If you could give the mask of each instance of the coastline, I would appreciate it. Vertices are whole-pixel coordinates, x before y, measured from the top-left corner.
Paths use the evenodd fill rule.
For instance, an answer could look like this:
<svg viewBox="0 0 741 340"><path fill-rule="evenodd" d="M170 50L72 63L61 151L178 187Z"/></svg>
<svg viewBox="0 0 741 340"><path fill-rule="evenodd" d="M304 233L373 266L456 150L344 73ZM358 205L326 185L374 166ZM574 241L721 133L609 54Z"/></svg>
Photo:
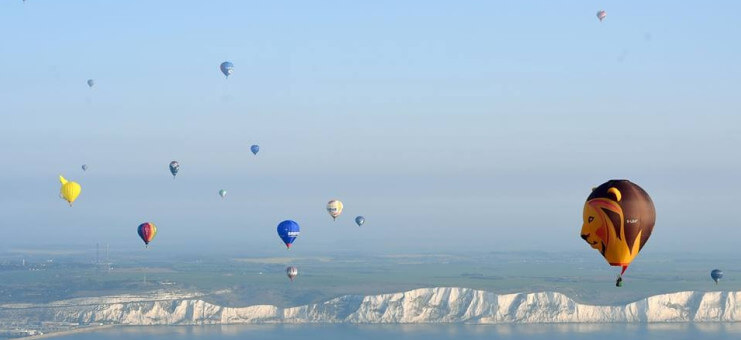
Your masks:
<svg viewBox="0 0 741 340"><path fill-rule="evenodd" d="M287 337L302 335L308 331L326 334L355 335L364 335L363 339L375 339L382 335L395 334L417 334L413 339L426 339L429 334L440 334L439 329L457 336L443 339L456 339L463 334L468 334L477 339L490 339L492 334L499 335L507 335L518 334L524 337L516 339L534 339L534 335L549 334L548 340L559 339L575 339L564 335L589 335L578 339L588 340L593 334L622 334L643 335L651 333L663 334L673 339L726 339L741 334L741 323L641 323L609 323L568 324L550 323L533 325L521 324L470 324L448 323L420 324L341 324L331 323L220 325L160 325L146 326L110 325L87 327L83 329L56 332L37 336L17 338L12 339L35 339L69 337L77 339L76 334L94 333L84 338L102 338L101 334L109 334L113 339L127 339L133 333L137 339L160 338L179 338L185 335L188 340L194 333L201 337L220 339L231 339L238 334L244 334L247 338L279 332ZM132 332L121 333L117 331L107 333L103 330L114 328L118 329L132 327ZM685 334L691 332L693 337L677 337L678 334ZM706 335L724 335L721 337L706 337ZM310 339L320 340L324 337L311 337ZM553 338L553 334L563 335ZM480 336L488 333L486 338ZM157 330L150 331L150 327Z"/></svg>
<svg viewBox="0 0 741 340"><path fill-rule="evenodd" d="M111 324L110 325L106 325L88 326L67 330L62 331L45 333L40 335L29 336L27 337L13 338L13 340L24 340L39 339L43 339L61 336L70 335L102 330L112 328L119 325L115 325Z"/></svg>
<svg viewBox="0 0 741 340"><path fill-rule="evenodd" d="M578 303L562 293L552 292L504 294L459 287L417 288L403 292L374 295L347 295L318 303L289 307L270 305L255 305L243 307L220 306L197 298L146 299L136 296L98 298L93 302L86 299L74 300L78 305L65 301L59 301L46 307L36 306L29 308L0 308L0 318L10 321L21 320L33 325L41 321L50 321L65 326L53 325L37 330L51 333L24 337L24 339L35 339L100 329L114 325L137 326L235 325L258 324L445 324L552 324L647 323L710 323L741 322L741 291L725 291L705 292L687 291L656 295L623 305L591 305ZM54 332L58 329L79 325L92 325Z"/></svg>

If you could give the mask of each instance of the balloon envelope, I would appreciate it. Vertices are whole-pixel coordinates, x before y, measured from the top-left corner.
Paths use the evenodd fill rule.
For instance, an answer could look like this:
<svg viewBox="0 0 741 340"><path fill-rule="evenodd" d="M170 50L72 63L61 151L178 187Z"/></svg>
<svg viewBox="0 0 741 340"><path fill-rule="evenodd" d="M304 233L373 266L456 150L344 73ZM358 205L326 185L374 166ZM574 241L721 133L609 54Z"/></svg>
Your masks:
<svg viewBox="0 0 741 340"><path fill-rule="evenodd" d="M222 189L220 190L219 191L219 195L223 198L224 198L227 192L226 190Z"/></svg>
<svg viewBox="0 0 741 340"><path fill-rule="evenodd" d="M89 87L93 87L95 83L93 79L89 79L88 78L87 83Z"/></svg>
<svg viewBox="0 0 741 340"><path fill-rule="evenodd" d="M363 216L357 216L355 219L355 221L358 226L362 226L364 224L365 220Z"/></svg>
<svg viewBox="0 0 741 340"><path fill-rule="evenodd" d="M252 145L250 148L252 153L255 155L259 152L260 149L259 145Z"/></svg>
<svg viewBox="0 0 741 340"><path fill-rule="evenodd" d="M81 191L81 187L77 182L68 181L60 174L59 179L61 183L60 196L68 202L71 207L73 203L77 198Z"/></svg>
<svg viewBox="0 0 741 340"><path fill-rule="evenodd" d="M180 165L179 164L177 161L171 161L169 165L170 172L172 173L173 177L175 177L179 170Z"/></svg>
<svg viewBox="0 0 741 340"><path fill-rule="evenodd" d="M299 235L300 231L300 226L294 221L290 220L286 220L279 223L277 227L277 232L282 241L285 243L287 248L290 248L291 245Z"/></svg>
<svg viewBox="0 0 741 340"><path fill-rule="evenodd" d="M224 61L226 62L221 63L220 68L221 72L227 77L233 73L234 67L232 63L228 61Z"/></svg>
<svg viewBox="0 0 741 340"><path fill-rule="evenodd" d="M600 21L600 22L604 20L605 19L607 14L606 11L602 10L601 10L597 12L597 16Z"/></svg>
<svg viewBox="0 0 741 340"><path fill-rule="evenodd" d="M84 163L81 167L83 171L86 171L88 168L89 167L85 164Z"/></svg>
<svg viewBox="0 0 741 340"><path fill-rule="evenodd" d="M156 226L150 222L146 222L139 225L137 231L140 238L144 241L145 245L148 245L156 235L157 231Z"/></svg>
<svg viewBox="0 0 741 340"><path fill-rule="evenodd" d="M719 280L723 278L723 272L719 269L715 269L711 271L711 277L715 282L717 284Z"/></svg>
<svg viewBox="0 0 741 340"><path fill-rule="evenodd" d="M292 282L294 279L298 274L298 272L297 267L293 266L290 266L286 268L286 273L288 277Z"/></svg>
<svg viewBox="0 0 741 340"><path fill-rule="evenodd" d="M337 200L332 200L327 203L327 205L326 209L332 218L335 219L342 213L343 208L343 204L341 201Z"/></svg>
<svg viewBox="0 0 741 340"><path fill-rule="evenodd" d="M611 180L595 188L585 202L583 213L583 223L580 235L590 246L600 252L607 262L613 266L621 266L623 273L646 243L652 232L655 222L655 208L650 196L639 186L627 180Z"/></svg>

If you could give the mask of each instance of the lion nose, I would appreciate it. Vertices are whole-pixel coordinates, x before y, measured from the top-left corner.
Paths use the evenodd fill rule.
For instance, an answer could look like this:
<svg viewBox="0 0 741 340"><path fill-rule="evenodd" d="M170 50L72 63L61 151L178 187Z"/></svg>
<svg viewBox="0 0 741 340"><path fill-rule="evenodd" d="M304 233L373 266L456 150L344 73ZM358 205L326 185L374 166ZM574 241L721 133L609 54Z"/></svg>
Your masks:
<svg viewBox="0 0 741 340"><path fill-rule="evenodd" d="M581 238L585 240L586 242L589 236L589 234L581 234Z"/></svg>

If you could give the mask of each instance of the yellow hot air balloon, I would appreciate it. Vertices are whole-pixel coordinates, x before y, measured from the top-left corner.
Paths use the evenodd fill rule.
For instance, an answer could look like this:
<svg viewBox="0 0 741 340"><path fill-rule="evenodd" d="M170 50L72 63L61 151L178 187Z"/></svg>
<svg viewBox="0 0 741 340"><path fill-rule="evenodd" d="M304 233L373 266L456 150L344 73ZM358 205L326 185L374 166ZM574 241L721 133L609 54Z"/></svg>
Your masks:
<svg viewBox="0 0 741 340"><path fill-rule="evenodd" d="M60 194L62 198L69 202L70 206L72 206L72 203L76 200L79 195L81 191L81 187L77 182L67 181L64 177L60 175L59 179L62 185L60 190Z"/></svg>
<svg viewBox="0 0 741 340"><path fill-rule="evenodd" d="M333 220L337 218L341 213L343 208L343 205L341 201L337 200L332 200L328 202L327 207L326 209L333 219Z"/></svg>

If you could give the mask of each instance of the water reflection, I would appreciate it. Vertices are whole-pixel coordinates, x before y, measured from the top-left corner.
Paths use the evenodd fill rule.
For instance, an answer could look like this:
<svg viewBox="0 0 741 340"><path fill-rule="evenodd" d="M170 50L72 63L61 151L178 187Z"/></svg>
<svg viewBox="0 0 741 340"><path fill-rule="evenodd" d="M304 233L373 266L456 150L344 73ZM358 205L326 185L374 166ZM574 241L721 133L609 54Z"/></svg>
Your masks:
<svg viewBox="0 0 741 340"><path fill-rule="evenodd" d="M357 339L416 339L423 340L470 339L506 339L519 340L530 339L557 340L561 339L578 340L601 340L648 339L663 338L680 340L685 339L720 339L737 338L741 331L741 324L731 323L659 323L655 324L530 324L485 325L463 324L422 324L390 325L368 324L295 324L291 325L271 324L249 325L165 326L140 327L136 326L121 327L57 337L61 339L74 340L110 339L114 340L163 339L188 340L195 339L207 339L211 340L257 338L262 339L281 339L294 338L312 340Z"/></svg>

